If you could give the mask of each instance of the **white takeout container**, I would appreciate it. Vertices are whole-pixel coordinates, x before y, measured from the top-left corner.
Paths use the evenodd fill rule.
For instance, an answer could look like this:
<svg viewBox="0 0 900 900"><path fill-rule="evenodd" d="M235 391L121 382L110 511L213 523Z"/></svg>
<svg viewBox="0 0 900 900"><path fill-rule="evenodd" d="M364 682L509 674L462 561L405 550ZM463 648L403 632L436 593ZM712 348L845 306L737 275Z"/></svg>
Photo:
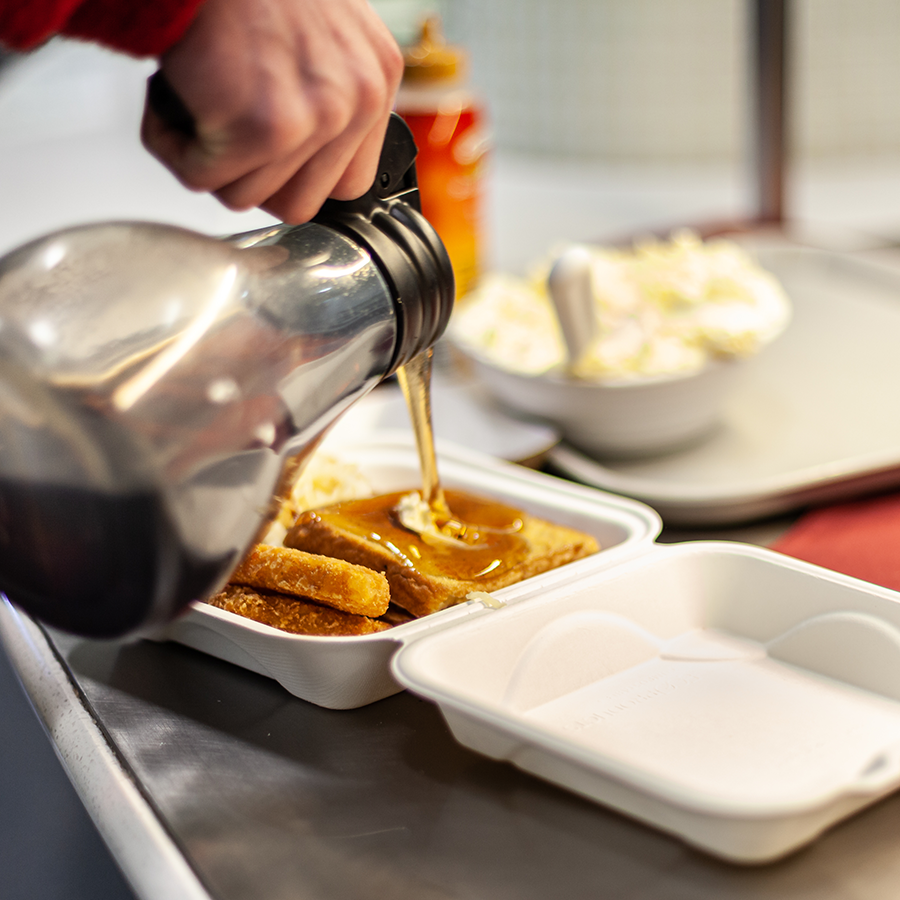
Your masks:
<svg viewBox="0 0 900 900"><path fill-rule="evenodd" d="M497 497L536 514L595 533L606 551L493 594L506 605L494 609L474 601L379 634L349 639L293 636L200 604L167 631L167 636L276 679L300 697L334 708L362 705L404 687L436 703L459 742L634 817L722 858L747 864L777 859L807 843L836 822L900 787L900 594L756 547L724 541L656 545L660 520L645 506L470 454L443 452L439 460L444 483ZM380 491L415 485L419 464L411 445L386 444L353 451Z"/></svg>
<svg viewBox="0 0 900 900"><path fill-rule="evenodd" d="M724 541L657 546L644 556L558 587L536 591L481 621L466 622L404 648L394 661L395 674L409 689L437 703L459 742L649 823L711 853L739 862L763 862L782 856L809 841L837 821L900 786L900 595L758 548Z"/></svg>
<svg viewBox="0 0 900 900"><path fill-rule="evenodd" d="M426 632L486 611L483 601L470 601L383 632L354 637L323 637L290 634L203 603L194 603L185 614L156 634L157 638L174 640L274 679L298 697L329 708L346 709L362 706L403 690L390 672L390 661L398 647ZM497 499L526 512L593 534L603 551L493 593L503 603L523 592L546 587L604 567L652 545L662 526L657 513L640 503L538 473L438 441L440 478L444 488L460 488ZM358 445L346 444L333 451L343 460L356 465L377 493L421 489L421 470L417 450L411 436L390 435Z"/></svg>

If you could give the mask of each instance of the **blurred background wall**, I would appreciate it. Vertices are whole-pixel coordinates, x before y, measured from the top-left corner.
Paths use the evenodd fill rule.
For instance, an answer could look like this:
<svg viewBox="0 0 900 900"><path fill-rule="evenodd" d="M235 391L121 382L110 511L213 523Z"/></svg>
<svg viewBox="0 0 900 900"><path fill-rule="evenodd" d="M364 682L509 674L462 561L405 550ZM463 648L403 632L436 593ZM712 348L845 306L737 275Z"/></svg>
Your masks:
<svg viewBox="0 0 900 900"><path fill-rule="evenodd" d="M401 42L412 40L418 22L428 11L442 14L448 38L465 46L471 54L473 80L488 102L496 148L490 219L492 265L516 269L547 249L550 240L613 240L642 229L746 218L757 210L752 154L752 15L755 0L373 0ZM900 242L900 5L891 0L788 0L788 154L784 206L796 237L847 248Z"/></svg>
<svg viewBox="0 0 900 900"><path fill-rule="evenodd" d="M375 0L375 4L401 41L411 40L417 20L429 10L442 13L448 36L471 50L473 77L491 106L498 149L612 161L728 160L744 153L747 123L747 28L751 4L748 0ZM791 0L790 7L792 145L798 158L832 158L850 155L900 155L900 4L893 0Z"/></svg>

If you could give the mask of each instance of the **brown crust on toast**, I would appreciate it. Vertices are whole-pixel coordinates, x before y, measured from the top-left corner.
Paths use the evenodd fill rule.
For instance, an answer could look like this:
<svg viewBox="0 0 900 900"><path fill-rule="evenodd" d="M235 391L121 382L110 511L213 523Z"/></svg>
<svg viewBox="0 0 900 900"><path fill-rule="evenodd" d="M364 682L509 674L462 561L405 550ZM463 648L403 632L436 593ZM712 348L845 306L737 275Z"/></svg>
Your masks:
<svg viewBox="0 0 900 900"><path fill-rule="evenodd" d="M320 636L356 636L375 633L389 629L392 625L363 616L346 613L329 607L321 606L304 599L244 585L228 584L223 590L209 598L208 603L213 606L242 616L289 633Z"/></svg>
<svg viewBox="0 0 900 900"><path fill-rule="evenodd" d="M248 554L231 576L232 582L309 599L348 613L376 618L387 612L390 600L390 588L384 575L371 569L344 560L302 551L297 549L258 543Z"/></svg>

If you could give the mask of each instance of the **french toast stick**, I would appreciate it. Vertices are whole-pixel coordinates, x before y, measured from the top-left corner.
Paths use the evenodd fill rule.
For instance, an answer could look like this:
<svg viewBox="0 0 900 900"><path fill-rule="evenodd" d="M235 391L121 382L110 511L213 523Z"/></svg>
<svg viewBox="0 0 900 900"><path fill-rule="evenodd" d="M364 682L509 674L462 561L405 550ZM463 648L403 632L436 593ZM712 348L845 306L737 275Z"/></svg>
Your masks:
<svg viewBox="0 0 900 900"><path fill-rule="evenodd" d="M230 583L206 601L211 605L293 634L324 636L356 636L374 633L389 629L392 625L367 617L343 612L299 598L264 589Z"/></svg>
<svg viewBox="0 0 900 900"><path fill-rule="evenodd" d="M523 513L518 514L515 546L510 552L498 551L498 562L493 563L490 555L481 557L490 564L464 578L454 574L454 569L465 570L467 549L461 549L457 558L463 565L455 566L452 551L425 540L394 522L388 509L385 521L371 528L353 526L361 510L364 515L375 506L372 500L344 503L309 511L300 515L284 540L286 546L346 560L384 573L389 584L392 602L417 618L464 601L470 591L493 591L597 552L600 547L591 535ZM458 495L448 490L451 511ZM487 502L478 498L488 510Z"/></svg>
<svg viewBox="0 0 900 900"><path fill-rule="evenodd" d="M291 548L272 545L259 544L254 546L231 576L232 582L309 599L345 612L375 618L387 612L390 599L389 583L381 573L338 559L318 555Z"/></svg>

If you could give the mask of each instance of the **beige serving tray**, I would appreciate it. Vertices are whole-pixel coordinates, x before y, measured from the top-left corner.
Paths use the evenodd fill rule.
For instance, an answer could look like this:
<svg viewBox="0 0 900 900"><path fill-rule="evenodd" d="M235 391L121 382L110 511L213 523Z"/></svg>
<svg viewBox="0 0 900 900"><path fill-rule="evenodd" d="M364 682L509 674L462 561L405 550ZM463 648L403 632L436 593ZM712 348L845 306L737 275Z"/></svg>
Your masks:
<svg viewBox="0 0 900 900"><path fill-rule="evenodd" d="M563 443L550 451L548 459L554 469L578 481L644 501L660 513L667 525L699 526L732 524L900 485L900 310L900 269L845 254L781 245L754 247L762 264L779 278L793 301L794 319L785 334L753 361L716 431L686 450L661 457L626 461L592 459Z"/></svg>

